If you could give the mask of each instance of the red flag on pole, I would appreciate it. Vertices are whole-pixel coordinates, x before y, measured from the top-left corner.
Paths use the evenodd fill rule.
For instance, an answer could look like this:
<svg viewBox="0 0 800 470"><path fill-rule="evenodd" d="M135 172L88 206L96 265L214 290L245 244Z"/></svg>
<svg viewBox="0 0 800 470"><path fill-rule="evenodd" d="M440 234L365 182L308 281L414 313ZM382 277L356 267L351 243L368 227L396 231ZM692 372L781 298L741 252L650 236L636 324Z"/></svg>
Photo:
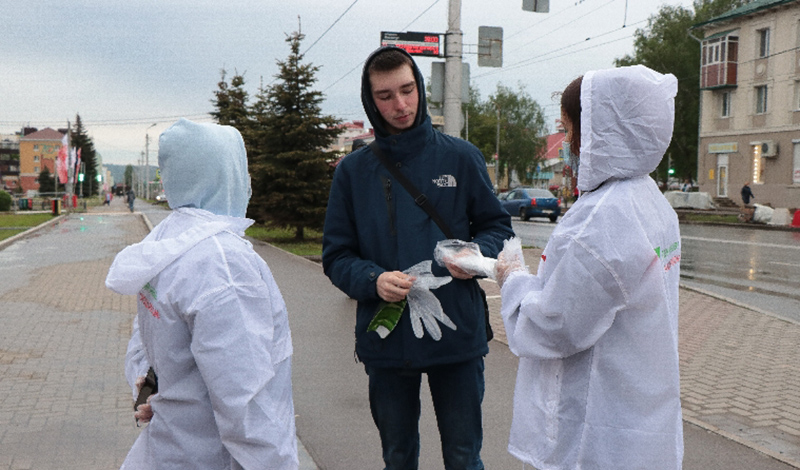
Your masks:
<svg viewBox="0 0 800 470"><path fill-rule="evenodd" d="M62 144L57 157L56 167L58 178L61 184L66 184L68 179L68 136L69 135L65 134L62 139Z"/></svg>

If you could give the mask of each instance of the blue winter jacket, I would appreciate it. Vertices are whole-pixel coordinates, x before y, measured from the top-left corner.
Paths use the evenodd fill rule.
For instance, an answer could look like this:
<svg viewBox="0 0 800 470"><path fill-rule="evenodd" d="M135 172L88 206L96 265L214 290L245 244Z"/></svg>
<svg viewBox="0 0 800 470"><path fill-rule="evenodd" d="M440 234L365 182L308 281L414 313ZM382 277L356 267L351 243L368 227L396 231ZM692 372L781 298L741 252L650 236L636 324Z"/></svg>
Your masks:
<svg viewBox="0 0 800 470"><path fill-rule="evenodd" d="M330 194L323 237L323 265L326 274L339 289L358 301L356 328L356 353L365 364L378 367L403 367L416 368L465 361L488 353L484 307L476 280L455 280L433 291L457 329L442 328L443 336L437 343L427 335L420 339L414 336L407 310L396 328L384 339L366 330L380 303L376 287L377 277L385 271L404 270L423 260L431 260L437 242L446 238L434 221L416 204L410 195L390 174L367 146L345 157L336 169ZM372 103L367 81L367 93L362 92L362 100L376 132L376 139L382 150L432 203L457 238L477 243L485 256L496 257L505 239L513 236L510 217L494 196L482 153L469 143L434 130L426 113L422 77L417 68L417 84L421 94L418 126L398 135L388 135ZM438 276L450 275L446 269L438 267L434 261L433 273Z"/></svg>

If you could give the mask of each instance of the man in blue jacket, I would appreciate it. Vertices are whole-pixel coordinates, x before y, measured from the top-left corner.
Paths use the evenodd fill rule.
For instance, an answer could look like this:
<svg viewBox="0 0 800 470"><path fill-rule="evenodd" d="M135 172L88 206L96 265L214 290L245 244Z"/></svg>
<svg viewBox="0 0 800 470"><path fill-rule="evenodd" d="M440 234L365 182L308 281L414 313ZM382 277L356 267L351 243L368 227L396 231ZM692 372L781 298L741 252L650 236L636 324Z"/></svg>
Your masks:
<svg viewBox="0 0 800 470"><path fill-rule="evenodd" d="M484 392L483 358L488 351L484 302L477 282L471 274L452 267L446 269L433 265L434 276L453 276L453 281L433 291L456 330L444 328L439 342L427 335L417 339L413 332L407 307L393 331L384 338L366 328L382 303L404 300L415 280L402 272L421 261L432 260L436 243L448 237L383 165L370 147L363 147L342 160L335 173L328 204L323 241L323 265L326 274L339 289L358 301L356 328L356 352L369 377L369 397L372 414L381 438L386 470L418 468L421 373L427 374L441 437L445 469L483 470L480 452L482 441L481 404ZM497 257L505 239L513 236L510 217L495 198L482 153L471 144L435 131L427 114L423 77L410 55L394 46L377 49L366 61L362 77L362 103L376 134L376 143L389 160L428 198L455 237L478 244L484 256Z"/></svg>

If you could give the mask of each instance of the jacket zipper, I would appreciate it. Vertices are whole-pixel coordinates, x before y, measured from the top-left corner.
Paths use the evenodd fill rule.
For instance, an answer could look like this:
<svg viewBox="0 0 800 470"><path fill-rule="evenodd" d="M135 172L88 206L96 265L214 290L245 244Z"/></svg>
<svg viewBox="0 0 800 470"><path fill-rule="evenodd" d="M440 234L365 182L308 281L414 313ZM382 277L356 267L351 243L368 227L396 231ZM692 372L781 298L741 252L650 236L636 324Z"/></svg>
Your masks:
<svg viewBox="0 0 800 470"><path fill-rule="evenodd" d="M385 175L383 184L385 195L386 204L388 217L389 218L390 232L392 236L396 236L396 232L393 215L392 205L392 201L391 188L392 184L391 179Z"/></svg>

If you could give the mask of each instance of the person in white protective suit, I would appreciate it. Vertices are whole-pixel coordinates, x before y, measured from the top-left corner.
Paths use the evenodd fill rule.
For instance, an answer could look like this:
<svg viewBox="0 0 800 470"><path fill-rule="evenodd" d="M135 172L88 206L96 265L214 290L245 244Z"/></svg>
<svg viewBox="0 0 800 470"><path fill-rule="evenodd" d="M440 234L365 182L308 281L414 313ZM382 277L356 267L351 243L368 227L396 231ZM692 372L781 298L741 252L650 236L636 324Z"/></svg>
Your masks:
<svg viewBox="0 0 800 470"><path fill-rule="evenodd" d="M677 80L671 75L663 75L641 66L589 72L569 85L562 96L562 118L574 153L578 154L578 187L582 194L558 224L544 249L536 276L527 272L521 252L502 252L498 260L498 281L501 285L502 314L511 351L520 357L508 452L539 470L681 469L683 456L683 442L678 353L678 310L680 238L677 216L648 174L656 169L671 141Z"/></svg>
<svg viewBox="0 0 800 470"><path fill-rule="evenodd" d="M126 375L136 397L140 380L152 365L158 380L158 391L149 402L152 417L124 460L123 469L298 469L298 461L291 380L292 347L286 307L268 266L242 237L251 220L244 218L250 195L250 182L243 139L234 127L196 123L182 119L160 134L158 159L165 193L173 212L141 242L127 247L115 257L105 284L115 292L138 296L138 312L126 359ZM151 415L140 411L136 416L146 421Z"/></svg>

